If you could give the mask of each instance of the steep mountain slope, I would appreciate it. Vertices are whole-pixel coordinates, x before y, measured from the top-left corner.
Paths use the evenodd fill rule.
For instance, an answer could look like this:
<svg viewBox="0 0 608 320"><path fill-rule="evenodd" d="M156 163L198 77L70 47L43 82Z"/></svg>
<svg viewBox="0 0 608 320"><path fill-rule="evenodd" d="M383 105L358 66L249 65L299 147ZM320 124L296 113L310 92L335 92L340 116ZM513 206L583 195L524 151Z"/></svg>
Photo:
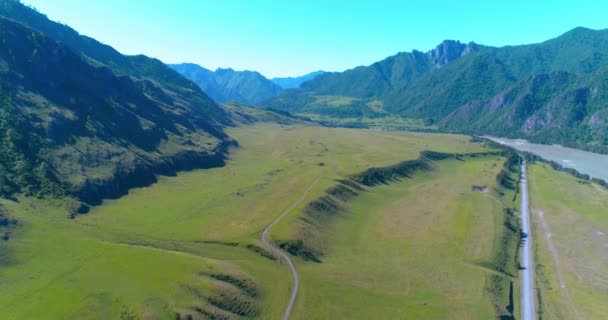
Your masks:
<svg viewBox="0 0 608 320"><path fill-rule="evenodd" d="M320 70L318 71L312 72L302 76L296 77L282 77L272 78L271 81L279 86L284 89L289 89L300 88L301 84L305 82L313 79L320 75L321 75L327 72Z"/></svg>
<svg viewBox="0 0 608 320"><path fill-rule="evenodd" d="M120 63L108 67L67 43L60 31L73 35L68 27L42 21L45 17L24 6L19 12L28 10L37 23L56 31L57 39L9 19L0 17L0 94L0 137L4 140L0 152L0 190L5 197L18 192L39 195L72 195L94 205L104 198L122 195L131 187L148 184L155 181L155 174L174 174L177 170L222 165L225 149L234 142L221 130L224 125L230 123L225 112L190 82L155 60L144 57L126 57L123 61L137 61L149 66L132 76ZM19 8L19 2L3 1L1 7ZM118 54L110 48L85 38L93 47L100 46L113 54Z"/></svg>
<svg viewBox="0 0 608 320"><path fill-rule="evenodd" d="M440 70L427 74L399 90L395 90L384 96L385 112L417 118L422 118L434 120L447 114L457 107L472 100L483 99L491 97L501 90L514 83L518 80L503 62L490 55L479 52L475 52L446 65Z"/></svg>
<svg viewBox="0 0 608 320"><path fill-rule="evenodd" d="M195 64L188 63L168 65L185 77L191 80L216 101L221 102L225 102L234 101L249 104L256 104L260 102L277 96L283 89L257 72L249 71L235 71L231 69L218 69L214 72Z"/></svg>
<svg viewBox="0 0 608 320"><path fill-rule="evenodd" d="M519 137L524 136L535 141L546 143L559 141L569 146L584 148L599 152L608 152L608 136L608 69L604 68L593 74L586 76L579 76L564 72L557 72L532 76L517 83L490 99L468 103L460 107L441 120L442 126L453 131L490 134L508 137Z"/></svg>
<svg viewBox="0 0 608 320"><path fill-rule="evenodd" d="M347 118L397 116L422 119L427 123L437 124L440 129L460 132L493 133L526 138L539 142L567 144L597 150L604 139L601 130L577 126L594 117L593 124L602 119L602 105L593 99L601 99L600 95L590 96L591 109L596 113L588 114L577 109L580 101L566 99L563 91L574 82L582 83L580 88L600 88L601 75L595 74L608 65L608 30L595 30L576 28L556 38L537 44L494 48L471 43L467 45L453 41L445 41L433 50L426 52L401 53L366 67L360 67L340 73L326 74L304 84L298 90L287 90L278 97L265 102L266 106L298 113ZM540 104L547 100L564 98L559 107L569 109L560 112L562 119L559 129L537 124L523 127L523 123L541 121L524 112L515 112L510 117L511 121L504 122L489 105L493 98L510 88L526 85L527 81L538 81L546 76L557 82L547 86L528 86L532 93L531 99ZM559 75L567 72L569 76ZM550 115L557 115L555 110ZM566 96L571 97L574 91Z"/></svg>
<svg viewBox="0 0 608 320"><path fill-rule="evenodd" d="M81 35L70 27L50 20L45 15L26 6L15 0L0 0L0 15L23 24L61 42L71 49L86 56L91 64L102 64L111 68L114 73L128 75L132 77L154 81L157 85L165 90L169 90L185 101L204 110L209 118L224 124L229 124L229 120L218 106L198 88L195 84L183 77L160 61L143 55L129 56L123 55L111 47L86 36Z"/></svg>

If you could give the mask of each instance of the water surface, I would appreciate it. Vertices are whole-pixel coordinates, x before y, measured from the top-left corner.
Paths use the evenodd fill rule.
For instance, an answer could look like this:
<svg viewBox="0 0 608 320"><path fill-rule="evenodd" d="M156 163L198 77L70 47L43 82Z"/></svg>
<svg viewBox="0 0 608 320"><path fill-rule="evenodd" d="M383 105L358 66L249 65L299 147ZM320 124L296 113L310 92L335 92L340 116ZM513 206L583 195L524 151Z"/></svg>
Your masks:
<svg viewBox="0 0 608 320"><path fill-rule="evenodd" d="M510 139L487 136L483 137L501 144L509 146L517 150L531 153L539 156L547 160L553 161L562 165L563 167L576 169L578 172L608 181L608 155L604 155L556 145L544 145L531 143L525 140L517 139Z"/></svg>

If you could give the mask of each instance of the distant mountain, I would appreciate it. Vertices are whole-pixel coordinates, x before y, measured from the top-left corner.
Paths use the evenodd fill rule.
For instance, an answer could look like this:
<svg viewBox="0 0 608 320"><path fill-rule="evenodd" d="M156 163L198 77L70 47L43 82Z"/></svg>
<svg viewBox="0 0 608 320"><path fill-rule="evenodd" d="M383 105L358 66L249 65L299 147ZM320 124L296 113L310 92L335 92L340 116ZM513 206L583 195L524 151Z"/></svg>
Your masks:
<svg viewBox="0 0 608 320"><path fill-rule="evenodd" d="M272 82L259 73L252 71L235 71L231 69L218 69L214 72L195 64L189 63L175 64L169 66L185 77L191 80L195 83L205 92L216 101L223 103L233 101L249 104L257 104L262 101L275 97L282 91L282 88Z"/></svg>
<svg viewBox="0 0 608 320"><path fill-rule="evenodd" d="M608 120L600 102L603 97L598 90L604 86L602 75L608 63L608 30L595 30L576 28L558 37L539 44L501 47L492 47L455 41L445 41L434 49L426 52L401 53L365 67L359 67L340 73L327 73L303 84L300 89L285 90L281 95L264 103L264 105L296 113L348 118L398 116L421 119L439 126L440 130L473 133L492 133L524 138L539 142L565 144L608 153L605 130L598 129L598 124ZM507 96L517 95L523 99L516 103L503 105L512 108L513 113L506 119L490 107L493 101L508 92ZM573 98L575 92L589 92L584 101ZM542 104L549 101L560 104L547 114L548 106ZM560 109L560 121L556 122L556 109ZM546 85L530 85L540 81Z"/></svg>
<svg viewBox="0 0 608 320"><path fill-rule="evenodd" d="M418 51L400 53L368 66L362 66L339 73L326 73L306 82L298 90L286 90L276 98L265 102L265 105L292 112L317 113L324 115L353 117L368 116L379 116L385 114L383 108L378 108L378 102L384 105L384 99L403 88L412 84L419 79L441 68L448 63L480 48L476 43L464 44L457 41L446 40L434 49L425 53Z"/></svg>
<svg viewBox="0 0 608 320"><path fill-rule="evenodd" d="M409 84L413 81L468 53L478 50L479 46L473 43L463 44L457 41L446 40L434 49L426 53L415 51L408 53L400 53L366 67L359 67L340 73L326 73L302 85L302 91L313 91L319 94L336 94L360 98L378 97L386 95Z"/></svg>
<svg viewBox="0 0 608 320"><path fill-rule="evenodd" d="M67 26L50 21L43 15L14 0L0 0L0 132L0 195L9 196L18 192L42 196L49 194L74 196L93 205L104 198L120 196L131 187L148 184L155 180L155 174L174 174L177 170L222 165L225 149L233 142L223 131L223 126L232 124L225 110L221 108L194 84L157 60L142 56L124 56L110 47L79 34Z"/></svg>
<svg viewBox="0 0 608 320"><path fill-rule="evenodd" d="M272 78L271 81L279 86L284 89L289 89L300 88L301 84L305 82L313 79L320 75L327 73L324 71L317 71L298 77L284 77Z"/></svg>

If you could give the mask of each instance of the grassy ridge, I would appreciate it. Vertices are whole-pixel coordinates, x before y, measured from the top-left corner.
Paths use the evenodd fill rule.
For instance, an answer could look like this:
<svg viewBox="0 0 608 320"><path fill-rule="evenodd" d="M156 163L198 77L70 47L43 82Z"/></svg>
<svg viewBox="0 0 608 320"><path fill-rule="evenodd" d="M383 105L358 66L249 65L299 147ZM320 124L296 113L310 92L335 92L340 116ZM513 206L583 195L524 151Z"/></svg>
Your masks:
<svg viewBox="0 0 608 320"><path fill-rule="evenodd" d="M469 318L484 318L483 314L501 316L505 319L513 316L513 302L517 283L513 283L517 268L515 256L519 240L518 222L511 209L503 206L515 204L515 188L507 189L498 183L513 175L512 161L503 159L504 167L498 155L454 155L427 152L419 160L407 161L393 166L369 169L348 179L337 180L337 185L328 188L324 194L304 207L295 240L278 240L288 251L307 260L317 262L300 267L304 278L302 291L304 296L298 304L308 319L341 318L368 318L380 313L383 317L418 318L422 317ZM448 189L437 188L435 192L453 200L455 205L443 213L449 215L473 215L461 222L443 220L433 227L455 236L463 231L450 230L450 225L468 229L473 220L484 226L476 231L485 235L491 244L476 250L485 252L474 257L454 253L454 247L464 245L457 240L467 243L482 235L465 231L466 237L450 240L450 247L435 247L426 254L419 256L426 246L419 239L431 239L436 235L423 232L405 242L393 241L389 231L381 228L372 233L367 231L378 223L375 216L388 214L383 207L392 202L407 203L400 218L392 211L393 218L401 220L401 226L411 231L421 217L415 218L410 226L406 221L419 214L409 208L433 208L433 200L412 198L414 193L404 196L403 188L408 188L409 184L428 183L437 186L435 179L445 179L459 169L460 162L469 167L469 175L475 171L473 163L488 176L483 193L470 191L473 186L451 181L460 186L459 190L467 189L466 193L486 196L481 202L492 207L486 217L479 217L479 212L488 211L471 199L453 199L449 189L454 185L444 183ZM424 280L424 272L402 275L406 280L389 276L402 271L399 266L409 265L417 270L423 266L438 271L454 263L475 266L478 273L460 269L451 273L456 277L450 280L454 286L459 281L479 280L478 293L466 301L480 309L474 312L467 307L449 303L452 298L441 290L419 295L406 288L422 292L435 286L434 280ZM429 158L434 160L449 159L448 164L430 162ZM459 176L465 184L476 178ZM471 285L460 284L469 291L476 292ZM432 216L423 219L434 219L433 212L426 212ZM439 259L450 257L447 264ZM419 303L407 303L412 298ZM495 230L490 234L484 228ZM399 296L403 303L396 302Z"/></svg>
<svg viewBox="0 0 608 320"><path fill-rule="evenodd" d="M319 233L324 226L331 222L332 217L344 211L347 204L352 198L358 196L361 192L365 191L366 187L370 187L400 180L401 178L408 177L415 172L419 170L431 170L431 164L429 160L423 156L417 160L404 161L398 164L386 167L367 169L361 173L352 176L348 179L337 180L338 184L326 190L325 195L309 203L304 210L304 215L302 218L303 226L299 232L303 239L278 241L279 246L292 255L299 256L306 260L321 262L320 257L324 251L317 245L313 244L315 241L313 234Z"/></svg>
<svg viewBox="0 0 608 320"><path fill-rule="evenodd" d="M286 251L305 260L321 262L320 257L324 252L318 244L314 244L316 234L336 216L345 211L349 201L370 187L397 182L405 178L409 178L418 171L425 171L432 170L434 166L433 161L454 158L461 159L465 157L486 156L492 154L497 156L501 152L487 153L455 154L429 151L422 151L418 159L405 161L387 167L373 167L344 179L338 179L336 185L327 189L324 195L311 202L305 207L302 219L302 228L298 231L301 235L299 239L278 241L278 245ZM497 182L511 186L510 178L503 169L497 177Z"/></svg>
<svg viewBox="0 0 608 320"><path fill-rule="evenodd" d="M518 252L521 239L520 221L517 214L519 189L519 170L520 158L517 154L508 152L502 168L496 177L497 189L495 189L498 202L503 206L503 215L498 217L495 227L496 236L494 240L494 251L491 262L486 266L498 272L488 276L486 287L489 293L497 314L501 320L516 319L515 298L516 292L519 262L518 261Z"/></svg>
<svg viewBox="0 0 608 320"><path fill-rule="evenodd" d="M464 160L447 160L438 162L435 170L417 172L412 178L371 188L348 202L347 207L321 234L325 254L322 263L308 263L300 266L303 282L301 299L296 310L302 319L348 318L363 319L376 317L413 319L426 318L458 319L467 318L487 319L496 316L495 302L502 303L503 310L509 302L509 292L490 292L486 289L489 276L502 273L490 267L497 251L506 249L495 245L494 239L501 239L504 218L503 207L485 193L471 191L472 184L492 186L501 167L501 157L477 157Z"/></svg>

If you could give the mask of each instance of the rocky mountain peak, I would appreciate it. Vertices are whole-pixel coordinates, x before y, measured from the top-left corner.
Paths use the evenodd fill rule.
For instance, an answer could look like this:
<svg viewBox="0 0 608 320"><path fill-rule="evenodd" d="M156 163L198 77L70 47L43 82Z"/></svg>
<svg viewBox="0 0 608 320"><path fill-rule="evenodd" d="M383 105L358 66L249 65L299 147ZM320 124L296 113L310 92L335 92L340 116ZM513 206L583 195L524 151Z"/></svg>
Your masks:
<svg viewBox="0 0 608 320"><path fill-rule="evenodd" d="M434 49L427 52L427 55L429 55L435 68L440 68L446 64L460 57L465 55L470 52L478 50L478 45L472 41L467 44L459 42L461 41L449 40L445 40Z"/></svg>

